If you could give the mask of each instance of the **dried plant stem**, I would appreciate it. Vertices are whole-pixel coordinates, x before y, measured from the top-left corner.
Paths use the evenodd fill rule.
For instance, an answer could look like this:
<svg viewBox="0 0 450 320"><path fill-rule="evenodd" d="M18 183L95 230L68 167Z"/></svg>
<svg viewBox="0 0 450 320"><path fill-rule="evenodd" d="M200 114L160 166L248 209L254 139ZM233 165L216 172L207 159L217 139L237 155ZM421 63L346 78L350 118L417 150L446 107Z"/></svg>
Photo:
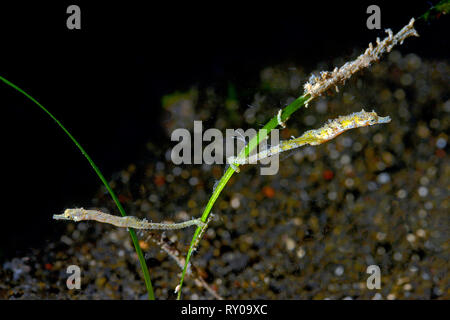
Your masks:
<svg viewBox="0 0 450 320"><path fill-rule="evenodd" d="M185 263L185 259L181 253L170 241L165 235L149 231L146 231L147 236L145 240L147 242L151 241L161 248L165 252L174 260L181 269L183 269ZM215 298L219 300L223 300L223 298L205 281L201 275L203 273L201 269L190 263L186 274L190 275L194 279L197 286L202 287L207 291Z"/></svg>
<svg viewBox="0 0 450 320"><path fill-rule="evenodd" d="M419 36L414 27L415 18L412 18L407 26L405 26L396 34L394 36L391 29L386 29L388 36L381 42L379 38L375 39L377 44L374 48L371 42L364 53L359 56L354 60L346 63L340 68L335 68L332 72L322 71L319 76L312 75L309 80L304 86L305 94L309 94L313 98L320 96L329 90L335 88L337 91L338 85L344 84L352 75L361 70L370 66L373 62L377 62L385 52L390 52L395 45L402 44L405 39L411 36Z"/></svg>

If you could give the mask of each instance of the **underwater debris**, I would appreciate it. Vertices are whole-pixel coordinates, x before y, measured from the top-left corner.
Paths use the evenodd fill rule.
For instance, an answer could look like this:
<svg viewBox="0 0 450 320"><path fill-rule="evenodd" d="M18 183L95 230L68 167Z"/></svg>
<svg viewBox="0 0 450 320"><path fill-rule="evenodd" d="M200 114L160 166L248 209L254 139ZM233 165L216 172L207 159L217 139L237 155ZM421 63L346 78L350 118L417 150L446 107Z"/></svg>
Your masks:
<svg viewBox="0 0 450 320"><path fill-rule="evenodd" d="M345 63L342 67L338 68L336 67L332 72L324 71L320 72L320 76L312 75L309 80L304 86L304 93L310 95L310 100L321 95L334 87L338 92L338 85L343 84L354 74L359 71L370 66L374 62L378 61L384 52L390 52L395 45L402 44L405 39L411 36L419 36L417 32L414 28L414 18L412 18L409 23L409 24L404 27L394 36L391 29L386 29L388 36L382 41L378 38L376 39L377 45L375 48L370 42L366 51L353 61Z"/></svg>

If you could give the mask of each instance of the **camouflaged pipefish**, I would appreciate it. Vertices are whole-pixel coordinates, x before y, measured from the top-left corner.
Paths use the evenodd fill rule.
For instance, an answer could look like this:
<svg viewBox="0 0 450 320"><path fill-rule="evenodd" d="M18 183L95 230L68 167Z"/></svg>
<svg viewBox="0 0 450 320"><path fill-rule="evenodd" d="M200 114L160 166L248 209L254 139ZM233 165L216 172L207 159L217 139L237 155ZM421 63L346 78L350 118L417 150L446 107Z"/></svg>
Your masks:
<svg viewBox="0 0 450 320"><path fill-rule="evenodd" d="M202 219L194 219L179 223L153 223L149 222L145 219L141 220L133 216L128 216L122 217L105 213L97 210L86 210L82 208L78 208L74 209L66 209L64 213L59 215L53 215L53 219L58 220L71 220L77 222L87 220L92 220L113 225L119 227L150 230L169 230L180 229L192 226L202 227L206 224L200 220Z"/></svg>
<svg viewBox="0 0 450 320"><path fill-rule="evenodd" d="M322 128L307 131L300 137L282 141L277 145L262 151L249 157L244 158L240 157L229 157L227 160L230 166L246 164L253 164L262 159L275 155L279 153L297 148L306 145L318 145L328 141L348 130L351 129L378 124L389 123L391 120L389 116L383 117L378 116L375 111L367 112L363 109L362 111L353 113L349 115L339 117L333 120L329 120Z"/></svg>

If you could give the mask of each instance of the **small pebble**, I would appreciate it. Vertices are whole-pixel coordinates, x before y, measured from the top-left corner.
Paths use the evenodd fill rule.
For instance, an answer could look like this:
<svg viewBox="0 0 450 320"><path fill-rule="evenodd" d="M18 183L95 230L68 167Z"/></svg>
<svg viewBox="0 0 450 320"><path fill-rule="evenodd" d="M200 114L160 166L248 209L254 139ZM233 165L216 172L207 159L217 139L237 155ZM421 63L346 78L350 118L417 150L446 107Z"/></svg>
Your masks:
<svg viewBox="0 0 450 320"><path fill-rule="evenodd" d="M335 270L335 275L340 276L342 276L344 272L344 268L342 266L338 266Z"/></svg>
<svg viewBox="0 0 450 320"><path fill-rule="evenodd" d="M438 138L436 142L436 147L440 149L444 149L446 147L447 143L446 139L442 138Z"/></svg>

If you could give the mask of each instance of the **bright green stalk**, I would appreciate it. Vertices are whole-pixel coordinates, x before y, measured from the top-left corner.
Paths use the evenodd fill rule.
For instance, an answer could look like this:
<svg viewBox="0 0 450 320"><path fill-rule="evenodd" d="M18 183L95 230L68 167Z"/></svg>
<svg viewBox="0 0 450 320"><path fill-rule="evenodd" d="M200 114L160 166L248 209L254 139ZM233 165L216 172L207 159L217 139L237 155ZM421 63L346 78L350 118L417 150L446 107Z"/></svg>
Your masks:
<svg viewBox="0 0 450 320"><path fill-rule="evenodd" d="M210 214L212 207L223 189L236 170L230 166L222 177L209 200L201 218L203 222L206 222ZM259 144L259 142L266 138L272 129L276 128L279 123L276 115L262 128L267 130L261 134L256 135L247 146L244 151L245 156L248 156L253 149ZM440 13L447 14L450 10L450 0L441 0L436 6L432 6L425 14L418 18L427 21L432 17L437 17ZM303 95L282 110L281 121L284 122L289 118L291 114L298 110L299 108L307 103L310 97L309 95ZM179 285L177 288L178 292L177 300L181 298L181 290L188 265L195 245L200 239L196 239L199 237L202 228L198 227L195 232L186 258L185 264ZM234 166L239 167L236 163Z"/></svg>
<svg viewBox="0 0 450 320"><path fill-rule="evenodd" d="M25 96L33 102L38 106L55 121L58 125L67 135L77 147L88 161L98 176L105 186L114 201L120 212L122 216L126 216L125 210L121 204L107 181L99 169L90 157L78 142L62 124L59 120L54 117L50 112L35 99L23 90L17 86L6 79L0 76L0 80L9 86L13 88ZM151 300L155 299L152 285L148 269L134 229L129 228L129 232L139 259L140 264L142 269L148 294L148 298Z"/></svg>
<svg viewBox="0 0 450 320"><path fill-rule="evenodd" d="M236 171L230 166L223 175L210 198L202 215L201 220L206 223L211 212L212 208L220 194L234 173ZM258 133L256 136L251 139L249 143L243 151L246 157L257 147L259 143L268 137L270 131L276 128L279 124L277 116L274 116ZM281 121L283 122L287 121L290 116L301 107L305 105L309 99L309 95L303 95L284 108L281 115ZM199 241L198 238L203 227L197 227L190 245L183 270L178 288L178 294L177 299L181 299L181 291L188 264L192 255L195 243ZM235 166L238 167L237 163Z"/></svg>

